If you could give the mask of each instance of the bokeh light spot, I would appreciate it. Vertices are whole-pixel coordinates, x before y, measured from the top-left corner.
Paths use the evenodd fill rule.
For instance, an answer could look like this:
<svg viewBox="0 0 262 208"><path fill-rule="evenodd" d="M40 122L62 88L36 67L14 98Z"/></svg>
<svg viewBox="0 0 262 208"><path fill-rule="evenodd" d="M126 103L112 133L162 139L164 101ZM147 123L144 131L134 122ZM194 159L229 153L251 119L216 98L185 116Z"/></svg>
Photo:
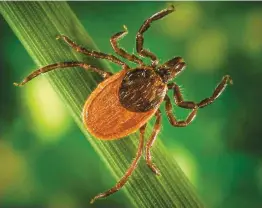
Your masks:
<svg viewBox="0 0 262 208"><path fill-rule="evenodd" d="M53 197L51 197L48 203L48 208L71 208L80 207L78 206L76 201L71 195L64 193L56 193L58 194L54 194Z"/></svg>
<svg viewBox="0 0 262 208"><path fill-rule="evenodd" d="M261 165L259 165L257 170L255 174L255 179L256 177L257 183L256 184L258 189L261 195L262 191L262 163L259 164Z"/></svg>
<svg viewBox="0 0 262 208"><path fill-rule="evenodd" d="M250 52L257 53L262 51L262 10L258 10L254 11L254 10L247 15L247 19L245 33L243 42L244 44Z"/></svg>
<svg viewBox="0 0 262 208"><path fill-rule="evenodd" d="M25 93L25 99L28 106L28 111L30 114L31 124L35 127L32 127L42 140L50 142L62 137L58 137L69 127L69 120L70 122L69 116L62 102L51 86L46 79L39 78L38 80L35 80L30 83L30 86L23 88Z"/></svg>
<svg viewBox="0 0 262 208"><path fill-rule="evenodd" d="M200 71L203 71L212 73L213 71L214 70L219 68L224 62L227 56L227 39L225 35L221 31L212 29L214 30L212 30L204 31L190 41L189 42L186 48L187 53L188 63L190 63L190 67Z"/></svg>
<svg viewBox="0 0 262 208"><path fill-rule="evenodd" d="M22 156L17 153L4 141L0 141L0 199L3 194L13 187L16 187L17 184L22 181L26 178L26 164Z"/></svg>
<svg viewBox="0 0 262 208"><path fill-rule="evenodd" d="M175 4L174 4L176 11L169 15L168 18L164 18L159 25L161 29L162 32L165 33L173 38L176 37L180 39L189 34L191 34L189 32L197 26L197 22L201 19L202 13L200 8L197 2L183 2ZM166 7L167 7L171 6L168 3Z"/></svg>
<svg viewBox="0 0 262 208"><path fill-rule="evenodd" d="M176 148L171 152L175 152L173 154L176 161L185 174L189 179L194 186L197 186L197 180L198 176L197 169L197 164L195 160L193 155L185 148L178 144L174 144Z"/></svg>

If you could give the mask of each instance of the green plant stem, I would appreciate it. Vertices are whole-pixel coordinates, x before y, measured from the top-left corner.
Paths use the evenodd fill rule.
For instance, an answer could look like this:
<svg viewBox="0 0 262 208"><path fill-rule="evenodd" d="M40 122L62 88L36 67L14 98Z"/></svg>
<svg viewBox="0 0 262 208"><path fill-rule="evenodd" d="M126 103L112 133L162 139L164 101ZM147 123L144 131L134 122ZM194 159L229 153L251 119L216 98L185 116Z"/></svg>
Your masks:
<svg viewBox="0 0 262 208"><path fill-rule="evenodd" d="M0 2L0 10L2 14L37 65L38 67L57 62L67 60L83 60L83 56L77 54L71 50L60 41L55 40L56 35L61 34L65 34L79 43L85 44L85 46L93 49L96 48L93 42L66 2ZM135 207L144 208L155 207L159 208L176 207L185 207L189 208L203 207L202 203L198 200L190 183L172 157L171 157L159 138L153 149L154 162L158 165L162 175L159 177L155 176L146 165L143 159L140 164L126 185L121 191L124 191ZM45 75L70 111L83 133L117 180L123 175L131 162L130 158L134 157L138 143L138 135L134 134L121 140L106 142L92 137L85 129L82 123L81 113L85 100L101 79L95 74L78 68L74 68L69 70L57 70ZM88 59L87 61L104 68L110 69L110 67L101 61ZM82 158L87 160L89 158Z"/></svg>

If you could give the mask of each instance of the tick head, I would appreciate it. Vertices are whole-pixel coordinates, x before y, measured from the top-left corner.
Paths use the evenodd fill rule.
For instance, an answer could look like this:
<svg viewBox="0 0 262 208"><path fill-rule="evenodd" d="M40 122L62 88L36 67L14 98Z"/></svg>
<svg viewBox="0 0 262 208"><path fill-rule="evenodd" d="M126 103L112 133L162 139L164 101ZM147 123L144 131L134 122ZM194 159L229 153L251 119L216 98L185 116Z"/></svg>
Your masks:
<svg viewBox="0 0 262 208"><path fill-rule="evenodd" d="M164 82L166 83L171 80L181 72L185 69L186 64L182 58L180 57L176 57L168 61L159 67L156 71L159 74L163 81Z"/></svg>

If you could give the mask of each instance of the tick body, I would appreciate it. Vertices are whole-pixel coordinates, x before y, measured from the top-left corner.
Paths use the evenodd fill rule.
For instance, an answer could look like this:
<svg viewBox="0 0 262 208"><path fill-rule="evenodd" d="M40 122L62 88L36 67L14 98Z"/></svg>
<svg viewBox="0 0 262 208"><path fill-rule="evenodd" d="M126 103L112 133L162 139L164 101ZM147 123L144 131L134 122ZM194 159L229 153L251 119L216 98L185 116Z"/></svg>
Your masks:
<svg viewBox="0 0 262 208"><path fill-rule="evenodd" d="M161 174L157 167L153 164L150 150L154 143L160 130L162 118L160 108L161 103L165 102L165 111L171 125L178 127L185 127L193 121L199 108L202 108L210 104L221 95L228 83L232 84L232 80L229 75L225 75L219 83L210 97L208 97L199 102L188 101L184 101L180 88L173 80L177 75L185 69L186 64L181 57L175 57L164 63L160 64L155 54L149 51L144 48L144 34L149 28L152 22L162 18L174 11L174 5L153 15L144 22L140 28L136 36L136 50L140 57L151 59L151 65L145 65L141 58L133 54L129 54L118 45L118 41L127 34L127 30L124 26L125 30L117 33L111 37L110 41L114 50L119 56L137 64L137 67L131 68L124 62L115 56L96 51L86 49L78 45L66 36L62 35L58 36L57 39L62 39L71 47L78 52L99 59L105 59L121 66L122 70L114 75L99 68L83 62L62 62L49 65L41 68L33 72L20 83L14 85L21 86L43 73L58 69L66 69L72 67L79 67L83 69L97 73L103 77L104 81L100 83L87 99L82 112L83 122L87 130L94 136L99 139L106 140L120 139L138 130L140 132L138 149L135 158L124 175L115 186L108 190L95 196L91 201L91 204L97 199L106 197L114 193L123 187L135 169L142 155L144 144L144 135L147 123L152 117L156 117L153 131L145 146L145 157L147 165L156 175ZM169 90L173 90L174 103L181 108L192 109L185 120L177 120L173 114L171 100L167 94Z"/></svg>
<svg viewBox="0 0 262 208"><path fill-rule="evenodd" d="M158 76L149 79L148 75L151 70L136 69L132 70L124 70L112 76L100 84L92 93L87 100L83 110L83 121L88 131L96 137L105 140L110 140L124 137L136 131L146 123L154 114L163 100L166 93L167 87L160 81ZM159 94L155 94L155 90L159 90Z"/></svg>

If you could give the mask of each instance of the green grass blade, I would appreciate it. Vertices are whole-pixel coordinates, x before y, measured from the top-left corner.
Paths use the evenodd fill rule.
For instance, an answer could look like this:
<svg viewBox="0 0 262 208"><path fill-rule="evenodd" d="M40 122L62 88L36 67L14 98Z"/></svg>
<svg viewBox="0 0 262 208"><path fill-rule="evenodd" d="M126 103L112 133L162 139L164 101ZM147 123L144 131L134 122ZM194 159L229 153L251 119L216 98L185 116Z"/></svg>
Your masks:
<svg viewBox="0 0 262 208"><path fill-rule="evenodd" d="M67 60L83 60L83 56L75 53L60 41L55 40L56 35L61 34L65 34L80 43L84 43L86 47L92 48L96 48L92 40L66 2L0 2L0 11L37 65L38 67L57 62ZM156 177L145 164L143 159L137 169L123 190L129 198L135 207L144 208L155 207L159 208L176 207L203 207L190 183L174 160L168 153L159 137L153 150L154 161L160 169L162 176ZM90 93L101 79L95 73L87 72L77 68L71 70L58 70L45 75L51 83L55 90L64 101L79 126L96 151L108 167L111 173L117 180L121 177L131 162L129 158L134 157L138 143L138 135L132 135L122 140L107 142L100 141L94 138L84 129L81 116L83 104ZM91 60L85 58L85 60L98 66L109 69L111 68L103 62L96 60Z"/></svg>

